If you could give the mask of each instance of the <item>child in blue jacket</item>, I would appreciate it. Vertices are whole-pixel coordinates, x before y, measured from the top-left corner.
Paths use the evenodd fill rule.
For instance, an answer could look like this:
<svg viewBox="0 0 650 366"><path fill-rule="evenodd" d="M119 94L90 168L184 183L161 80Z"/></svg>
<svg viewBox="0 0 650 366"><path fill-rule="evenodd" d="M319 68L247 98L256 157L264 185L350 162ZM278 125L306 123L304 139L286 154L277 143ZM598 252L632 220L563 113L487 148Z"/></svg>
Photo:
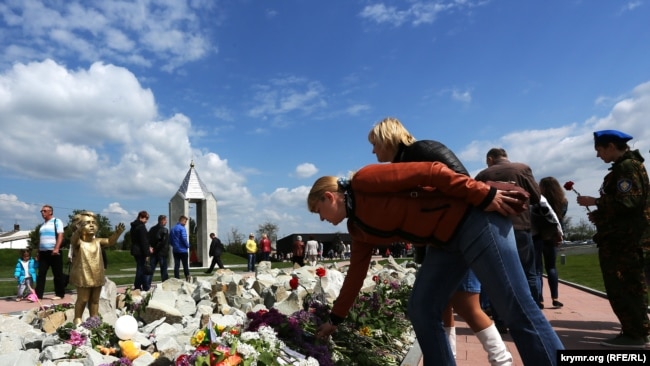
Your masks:
<svg viewBox="0 0 650 366"><path fill-rule="evenodd" d="M31 257L31 251L28 249L22 249L20 252L20 256L15 267L14 277L18 282L18 289L16 301L20 301L26 297L25 292L27 290L31 291L35 282L36 282L37 276L38 263L35 259Z"/></svg>

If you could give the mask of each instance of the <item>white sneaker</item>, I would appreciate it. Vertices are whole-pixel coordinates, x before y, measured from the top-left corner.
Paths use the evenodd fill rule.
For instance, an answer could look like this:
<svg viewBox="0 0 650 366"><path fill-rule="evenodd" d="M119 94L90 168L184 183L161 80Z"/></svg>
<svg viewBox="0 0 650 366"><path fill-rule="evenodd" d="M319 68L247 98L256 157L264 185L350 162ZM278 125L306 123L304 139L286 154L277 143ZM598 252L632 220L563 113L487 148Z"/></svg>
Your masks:
<svg viewBox="0 0 650 366"><path fill-rule="evenodd" d="M50 299L53 300L61 300L62 298L58 296L54 296Z"/></svg>

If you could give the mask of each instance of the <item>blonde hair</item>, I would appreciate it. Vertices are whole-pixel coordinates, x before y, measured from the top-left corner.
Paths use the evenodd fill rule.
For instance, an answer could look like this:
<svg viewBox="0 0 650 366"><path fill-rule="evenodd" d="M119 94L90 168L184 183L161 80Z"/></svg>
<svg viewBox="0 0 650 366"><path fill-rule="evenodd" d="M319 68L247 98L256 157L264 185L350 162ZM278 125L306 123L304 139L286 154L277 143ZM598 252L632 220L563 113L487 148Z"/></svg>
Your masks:
<svg viewBox="0 0 650 366"><path fill-rule="evenodd" d="M403 144L408 147L416 141L415 137L406 129L398 119L391 117L387 117L376 124L370 131L368 137L369 142L374 145L377 144L390 150L397 154L397 149L400 144Z"/></svg>
<svg viewBox="0 0 650 366"><path fill-rule="evenodd" d="M315 213L316 205L319 201L322 201L326 192L339 192L339 187L337 181L337 177L331 176L323 176L315 181L308 195L307 200L307 204L309 212Z"/></svg>

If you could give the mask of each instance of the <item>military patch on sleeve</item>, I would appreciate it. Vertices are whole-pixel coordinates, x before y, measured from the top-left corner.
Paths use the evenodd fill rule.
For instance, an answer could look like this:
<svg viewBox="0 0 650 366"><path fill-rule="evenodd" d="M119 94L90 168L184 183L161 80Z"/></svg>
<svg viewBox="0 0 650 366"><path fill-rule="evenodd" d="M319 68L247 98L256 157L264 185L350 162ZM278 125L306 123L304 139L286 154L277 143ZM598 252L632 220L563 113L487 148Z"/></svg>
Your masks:
<svg viewBox="0 0 650 366"><path fill-rule="evenodd" d="M629 179L620 179L617 183L617 188L619 192L625 193L630 191L631 190L633 185L631 180Z"/></svg>

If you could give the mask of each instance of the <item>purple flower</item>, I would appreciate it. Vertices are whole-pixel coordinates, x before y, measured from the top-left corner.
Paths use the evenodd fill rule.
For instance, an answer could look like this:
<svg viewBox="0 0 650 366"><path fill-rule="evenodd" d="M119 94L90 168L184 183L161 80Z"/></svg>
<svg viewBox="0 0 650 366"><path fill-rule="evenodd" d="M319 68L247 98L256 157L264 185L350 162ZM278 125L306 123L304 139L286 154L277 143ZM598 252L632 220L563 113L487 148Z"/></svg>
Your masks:
<svg viewBox="0 0 650 366"><path fill-rule="evenodd" d="M98 316L92 316L94 317L90 317L80 325L84 327L85 328L91 330L98 327L102 324L102 319Z"/></svg>
<svg viewBox="0 0 650 366"><path fill-rule="evenodd" d="M86 340L86 336L82 334L75 330L70 331L70 339L65 342L75 347L79 347L85 344Z"/></svg>

